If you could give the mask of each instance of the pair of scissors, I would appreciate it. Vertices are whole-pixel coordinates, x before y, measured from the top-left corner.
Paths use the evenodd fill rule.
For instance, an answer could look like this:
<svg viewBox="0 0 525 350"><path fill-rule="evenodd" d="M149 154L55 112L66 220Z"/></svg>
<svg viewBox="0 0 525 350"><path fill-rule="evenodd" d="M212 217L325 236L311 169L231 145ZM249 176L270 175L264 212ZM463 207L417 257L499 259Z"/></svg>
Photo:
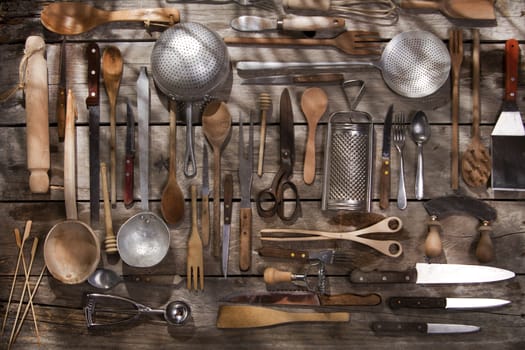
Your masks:
<svg viewBox="0 0 525 350"><path fill-rule="evenodd" d="M280 104L280 167L273 180L270 188L260 191L257 196L256 205L259 216L267 218L277 214L283 221L294 221L300 216L301 211L299 194L296 185L289 180L293 175L293 170L295 158L294 135L293 113L290 95L288 89L284 89L281 95ZM284 206L285 202L284 197L285 192L293 194L292 198L296 201L292 212L287 216Z"/></svg>

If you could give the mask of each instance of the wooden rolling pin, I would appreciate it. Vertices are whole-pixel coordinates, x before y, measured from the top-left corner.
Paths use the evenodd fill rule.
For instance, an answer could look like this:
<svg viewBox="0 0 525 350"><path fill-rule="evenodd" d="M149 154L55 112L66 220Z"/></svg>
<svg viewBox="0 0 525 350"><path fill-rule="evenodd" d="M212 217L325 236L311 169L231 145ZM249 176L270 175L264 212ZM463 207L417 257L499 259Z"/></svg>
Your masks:
<svg viewBox="0 0 525 350"><path fill-rule="evenodd" d="M38 36L31 36L27 38L25 45L25 54L27 58L27 63L25 70L24 86L27 130L27 165L30 173L29 182L30 191L33 193L46 193L49 189L49 180L48 171L50 167L49 130L48 109L48 96L47 63L44 57L45 49L45 43L42 37Z"/></svg>

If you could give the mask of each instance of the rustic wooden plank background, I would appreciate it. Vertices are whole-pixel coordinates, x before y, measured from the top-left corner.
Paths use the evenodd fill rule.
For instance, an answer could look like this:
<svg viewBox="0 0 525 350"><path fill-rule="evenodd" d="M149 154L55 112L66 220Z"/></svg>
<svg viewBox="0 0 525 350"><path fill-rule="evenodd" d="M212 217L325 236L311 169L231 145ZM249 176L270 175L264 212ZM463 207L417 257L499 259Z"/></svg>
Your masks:
<svg viewBox="0 0 525 350"><path fill-rule="evenodd" d="M86 328L82 308L82 293L95 290L86 283L74 286L64 286L46 274L35 300L35 306L43 348L138 348L169 347L268 348L278 346L290 348L347 347L420 349L424 347L449 348L517 349L525 347L524 326L524 194L519 192L495 192L489 188L473 190L460 181L460 192L485 200L498 210L498 220L493 224L496 259L489 264L515 271L518 276L513 280L486 285L432 286L400 285L351 285L346 276L352 268L405 269L427 260L423 252L428 216L421 202L414 199L416 147L410 140L405 149L408 208L401 212L395 205L398 162L397 153L393 151L391 208L381 211L378 205L378 183L374 181L373 212L397 216L404 221L404 229L394 237L403 243L404 254L397 259L386 258L366 247L348 242L333 242L310 246L320 247L335 246L348 250L354 260L349 266L330 266L330 292L380 293L384 299L394 295L498 297L512 300L511 305L495 310L463 312L412 310L391 311L386 305L348 308L352 318L350 324L323 324L291 325L253 330L217 330L215 324L219 300L231 292L265 290L261 275L265 267L272 266L300 272L303 266L259 257L254 250L262 245L257 238L259 229L283 226L279 219L259 219L254 206L252 269L242 274L237 266L239 208L237 144L239 112L246 118L250 110L255 110L257 97L262 92L269 92L275 102L268 132L264 177L254 176L252 195L268 186L278 168L278 141L277 108L282 86L240 85L241 79L234 69L231 93L227 98L234 124L231 139L223 153L223 173L233 173L235 187L229 279L222 278L219 263L208 251L205 255L205 291L201 293L188 292L184 287L157 287L129 284L117 286L111 293L131 297L145 304L157 307L176 299L188 301L192 308L192 320L184 327L167 327L162 320L148 320L128 330L89 335ZM40 23L40 11L49 1L7 1L0 2L0 81L5 89L16 84L19 64L27 35L41 35L45 38L48 67L51 165L50 176L52 188L48 194L36 195L29 192L25 140L25 114L20 95L0 105L0 138L3 151L0 155L0 211L4 213L0 226L0 312L4 315L18 252L12 233L15 227L22 230L26 220L33 220L32 237L43 239L51 227L65 218L63 199L63 145L57 141L55 111L61 36L45 30ZM101 26L87 33L67 38L67 83L76 95L79 109L77 124L77 191L80 220L89 221L88 147L87 112L82 101L87 93L84 48L89 41L96 41L102 50L109 45L118 46L124 58L124 73L118 100L117 163L124 164L125 100L136 101L135 84L140 66L150 66L150 52L159 33L148 34L140 25L120 23ZM365 80L366 91L358 107L373 117L375 134L376 174L378 170L384 113L392 102L397 110L410 114L422 108L432 123L432 137L425 147L425 201L450 192L450 83L430 98L414 100L400 97L387 89L377 69L347 71L346 78ZM521 1L495 1L498 26L481 28L481 141L488 147L492 129L500 110L504 84L504 41L510 38L519 39L523 57L525 3ZM306 134L306 124L299 105L300 96L306 87L292 86L291 91L296 125L296 160L294 178L303 202L303 215L294 226L304 228L345 229L329 225L330 213L320 212L322 164L326 125L330 112L349 109L339 86L324 87L329 95L329 110L321 121L316 137L318 160L314 185L307 186L301 181ZM449 20L437 12L401 11L398 23L393 26L380 26L360 21L347 21L347 29L377 30L386 44L395 34L412 29L429 30L447 42L449 28L455 25L464 28L465 52L460 84L460 151L470 142L471 117L471 28L475 23ZM189 185L200 181L203 140L200 121L196 119L195 132L198 177L187 180L182 173L185 133L184 120L179 120L177 177L186 198L185 221L171 229L172 237L169 254L158 266L148 269L131 268L120 262L109 261L103 252L101 265L125 274L172 276L185 274L186 242L190 230ZM182 21L202 22L223 36L241 35L229 27L230 20L240 15L249 14L277 17L276 13L230 3L220 4L182 2L168 5L165 1L96 1L87 2L104 10L174 6L180 10ZM168 114L164 99L153 88L151 110L150 209L160 214L160 195L167 179L168 143ZM376 320L424 321L475 324L482 327L481 333L459 336L428 336L378 337L369 329L369 323ZM477 264L474 254L477 220L456 216L443 220L444 254L432 262ZM242 60L283 60L339 61L349 58L334 49L274 48L230 46L232 63ZM109 108L106 93L101 92L101 156L105 160L109 159ZM112 211L115 231L128 218L140 210L138 203L131 209L125 209L119 191L117 208ZM38 348L32 323L27 320L16 344L19 349ZM521 58L518 97L519 110L525 111L524 62ZM33 282L44 263L40 246L35 261L32 278ZM15 313L11 310L6 332L10 332ZM93 229L102 238L104 231L102 223ZM19 273L15 301L19 293L23 274ZM124 174L118 168L119 189ZM137 179L134 199L139 200ZM255 145L259 142L256 122ZM7 340L1 337L2 348Z"/></svg>

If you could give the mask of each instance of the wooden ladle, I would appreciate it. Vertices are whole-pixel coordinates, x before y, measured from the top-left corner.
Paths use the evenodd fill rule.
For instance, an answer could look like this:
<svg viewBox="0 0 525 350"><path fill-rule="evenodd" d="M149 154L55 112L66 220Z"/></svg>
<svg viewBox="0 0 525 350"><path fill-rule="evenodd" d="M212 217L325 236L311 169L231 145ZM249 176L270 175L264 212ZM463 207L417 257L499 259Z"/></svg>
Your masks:
<svg viewBox="0 0 525 350"><path fill-rule="evenodd" d="M318 123L326 111L327 110L328 98L323 89L317 87L313 87L305 90L302 95L301 100L301 107L308 125L308 134L305 155L303 174L304 181L307 185L313 183L315 176L316 156L315 154L316 150L315 143L316 129Z"/></svg>
<svg viewBox="0 0 525 350"><path fill-rule="evenodd" d="M471 187L478 187L486 185L491 172L491 162L489 153L486 147L480 142L480 131L479 127L480 121L480 96L479 92L480 86L480 45L479 30L474 29L472 33L473 41L473 48L472 57L473 71L472 84L473 94L472 98L473 102L472 113L472 137L471 142L465 151L462 158L462 177L465 183Z"/></svg>
<svg viewBox="0 0 525 350"><path fill-rule="evenodd" d="M110 195L112 208L116 206L116 112L117 98L119 91L123 70L123 60L120 50L114 46L109 46L105 48L102 57L102 72L104 83L110 106Z"/></svg>
<svg viewBox="0 0 525 350"><path fill-rule="evenodd" d="M111 22L145 22L146 24L157 23L166 23L171 25L179 22L180 18L179 10L172 8L160 8L140 9L113 11L105 11L86 4L70 2L60 2L58 3L52 3L44 7L41 13L41 21L45 28L53 32L64 35L74 35L84 33L100 25Z"/></svg>
<svg viewBox="0 0 525 350"><path fill-rule="evenodd" d="M213 196L213 252L214 256L218 257L220 253L220 191L221 177L220 173L221 169L220 163L221 151L230 132L231 124L231 116L225 103L220 101L211 101L206 107L203 113L202 120L202 129L205 136L213 149L214 157L214 173Z"/></svg>
<svg viewBox="0 0 525 350"><path fill-rule="evenodd" d="M161 197L161 211L163 216L167 223L172 224L178 223L184 217L184 196L178 184L176 177L176 115L175 111L176 105L174 101L170 101L169 106L170 111L169 118L170 129L169 142L170 146L169 167L169 171L168 180Z"/></svg>

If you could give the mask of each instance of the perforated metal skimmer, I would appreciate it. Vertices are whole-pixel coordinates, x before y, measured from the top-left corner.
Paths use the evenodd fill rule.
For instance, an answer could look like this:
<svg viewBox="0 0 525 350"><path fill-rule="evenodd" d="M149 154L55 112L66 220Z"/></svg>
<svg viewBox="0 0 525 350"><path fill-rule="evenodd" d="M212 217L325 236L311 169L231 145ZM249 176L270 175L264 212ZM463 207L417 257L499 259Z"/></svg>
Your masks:
<svg viewBox="0 0 525 350"><path fill-rule="evenodd" d="M328 124L325 151L324 173L322 197L322 210L335 210L370 211L372 171L373 128L370 116L366 113L357 111L338 112L331 115Z"/></svg>

